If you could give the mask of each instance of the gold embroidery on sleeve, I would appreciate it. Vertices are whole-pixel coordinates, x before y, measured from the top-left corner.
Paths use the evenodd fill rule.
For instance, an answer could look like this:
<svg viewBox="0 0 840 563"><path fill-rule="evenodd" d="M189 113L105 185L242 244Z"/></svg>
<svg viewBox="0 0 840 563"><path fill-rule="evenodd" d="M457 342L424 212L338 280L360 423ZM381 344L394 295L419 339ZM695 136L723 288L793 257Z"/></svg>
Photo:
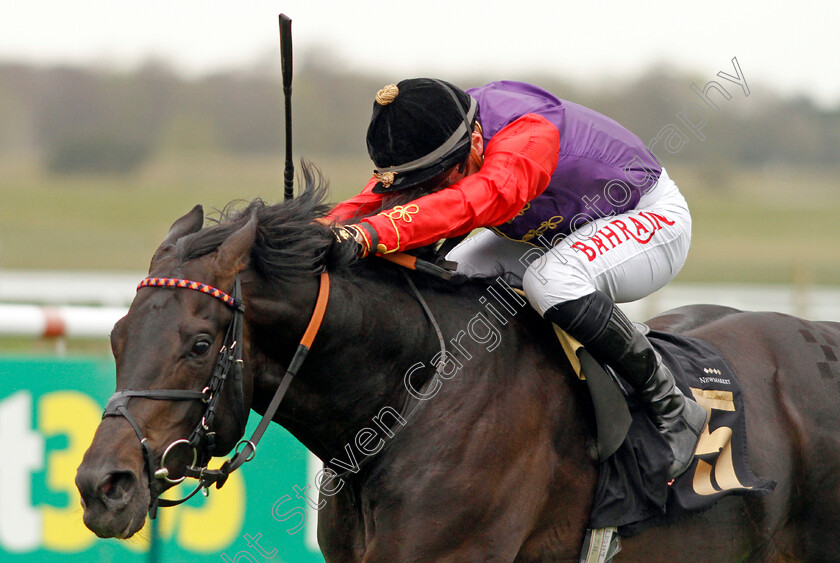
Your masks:
<svg viewBox="0 0 840 563"><path fill-rule="evenodd" d="M406 222L411 222L412 218L411 216L419 212L419 206L415 204L411 204L406 206L396 206L395 208L386 215L393 220L400 219L404 220Z"/></svg>
<svg viewBox="0 0 840 563"><path fill-rule="evenodd" d="M397 240L396 247L390 250L383 244L377 245L377 250L381 253L385 254L399 251L401 247L400 242L400 232L396 222L398 219L408 223L412 222L412 216L420 211L418 204L410 204L405 206L396 206L390 211L382 214L389 218L396 234Z"/></svg>

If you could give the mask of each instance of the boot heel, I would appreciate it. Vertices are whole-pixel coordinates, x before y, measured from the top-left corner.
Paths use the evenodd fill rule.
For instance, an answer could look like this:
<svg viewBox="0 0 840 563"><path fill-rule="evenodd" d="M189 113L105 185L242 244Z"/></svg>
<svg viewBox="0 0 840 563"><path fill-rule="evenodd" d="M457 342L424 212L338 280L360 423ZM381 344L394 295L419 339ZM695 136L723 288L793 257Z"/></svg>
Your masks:
<svg viewBox="0 0 840 563"><path fill-rule="evenodd" d="M686 406L683 416L688 427L699 437L700 435L705 429L708 423L709 415L708 411L696 402L690 399L686 399Z"/></svg>
<svg viewBox="0 0 840 563"><path fill-rule="evenodd" d="M682 474L692 465L695 453L699 444L699 438L708 423L709 414L705 409L692 400L686 399L683 411L679 417L679 421L685 427L679 431L671 427L668 432L663 434L675 456L674 460L669 467L668 478L674 479Z"/></svg>

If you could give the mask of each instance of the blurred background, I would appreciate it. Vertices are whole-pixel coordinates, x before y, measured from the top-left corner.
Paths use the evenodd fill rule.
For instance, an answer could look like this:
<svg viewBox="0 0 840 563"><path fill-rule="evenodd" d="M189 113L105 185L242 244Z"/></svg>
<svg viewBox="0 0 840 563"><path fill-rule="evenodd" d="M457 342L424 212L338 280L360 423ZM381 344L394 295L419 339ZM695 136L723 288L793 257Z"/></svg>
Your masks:
<svg viewBox="0 0 840 563"><path fill-rule="evenodd" d="M50 452L63 452L68 443L38 429L42 398L77 387L73 377L101 373L102 384L86 396L101 404L114 387L106 335L125 310L155 248L173 221L199 202L209 214L236 199L281 200L284 141L277 16L282 11L294 19L295 72L293 90L295 158L313 161L330 181L334 201L356 194L372 171L363 142L374 93L385 84L413 76L437 76L465 88L501 79L530 81L618 120L652 146L693 208L693 246L684 269L670 286L626 310L639 320L682 303L711 302L749 309L784 311L811 318L840 320L840 75L835 56L840 46L831 4L810 0L786 6L754 0L735 3L593 2L573 6L550 0L523 0L517 3L383 2L255 1L233 4L188 0L175 3L153 0L132 5L94 0L60 3L33 0L0 6L0 414L25 412L30 430L46 437L41 465L32 467L30 506L53 507L79 518L72 480L50 485ZM89 557L93 539L83 541L75 527L67 544L87 547L63 552L31 530L3 498L12 477L0 467L0 555ZM81 356L90 362L47 386L27 383L34 373L59 373ZM222 550L189 551L170 526L170 560L204 553L217 557ZM240 526L230 537L227 554L249 549ZM287 539L274 518L262 533L276 540ZM118 560L128 553L122 546L96 556ZM27 529L41 539L14 543ZM30 395L30 412L19 401L21 391ZM303 453L294 471L307 475Z"/></svg>

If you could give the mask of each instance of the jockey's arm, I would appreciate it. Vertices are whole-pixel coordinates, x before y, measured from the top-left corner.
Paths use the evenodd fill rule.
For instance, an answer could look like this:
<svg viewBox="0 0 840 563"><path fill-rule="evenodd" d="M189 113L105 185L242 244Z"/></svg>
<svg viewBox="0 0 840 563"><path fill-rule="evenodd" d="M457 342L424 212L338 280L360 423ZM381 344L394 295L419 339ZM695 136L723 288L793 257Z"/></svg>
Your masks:
<svg viewBox="0 0 840 563"><path fill-rule="evenodd" d="M545 190L557 165L560 141L558 129L546 119L536 114L527 114L506 126L489 141L481 170L438 192L423 196L411 202L363 219L361 223L370 237L370 249L380 254L403 251L424 246L445 238L466 234L476 228L499 225L515 217L527 203Z"/></svg>
<svg viewBox="0 0 840 563"><path fill-rule="evenodd" d="M336 222L341 223L357 217L362 217L380 209L382 204L383 194L378 194L371 192L379 180L374 177L372 177L361 193L343 202L338 204L329 212L325 218L325 222Z"/></svg>

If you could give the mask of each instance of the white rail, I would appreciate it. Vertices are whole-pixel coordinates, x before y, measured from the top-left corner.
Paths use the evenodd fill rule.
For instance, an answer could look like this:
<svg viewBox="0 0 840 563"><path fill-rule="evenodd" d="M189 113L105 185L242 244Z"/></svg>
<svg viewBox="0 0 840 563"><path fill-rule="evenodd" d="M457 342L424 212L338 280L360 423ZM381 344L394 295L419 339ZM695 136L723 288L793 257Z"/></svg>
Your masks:
<svg viewBox="0 0 840 563"><path fill-rule="evenodd" d="M0 336L17 336L43 338L51 337L64 338L99 338L108 336L113 326L128 310L124 307L92 307L60 306L56 307L32 305L0 304Z"/></svg>
<svg viewBox="0 0 840 563"><path fill-rule="evenodd" d="M116 321L124 315L134 295L137 283L145 276L141 273L106 273L15 271L0 271L0 336L55 337L107 337ZM621 306L632 319L642 320L669 309L693 303L706 303L724 305L746 310L783 312L814 320L840 321L840 287L813 286L797 288L786 286L703 284L672 284L642 300Z"/></svg>
<svg viewBox="0 0 840 563"><path fill-rule="evenodd" d="M141 272L134 273L43 271L18 271L0 270L0 303L30 303L46 305L71 305L128 306L133 299L137 285L146 275Z"/></svg>

